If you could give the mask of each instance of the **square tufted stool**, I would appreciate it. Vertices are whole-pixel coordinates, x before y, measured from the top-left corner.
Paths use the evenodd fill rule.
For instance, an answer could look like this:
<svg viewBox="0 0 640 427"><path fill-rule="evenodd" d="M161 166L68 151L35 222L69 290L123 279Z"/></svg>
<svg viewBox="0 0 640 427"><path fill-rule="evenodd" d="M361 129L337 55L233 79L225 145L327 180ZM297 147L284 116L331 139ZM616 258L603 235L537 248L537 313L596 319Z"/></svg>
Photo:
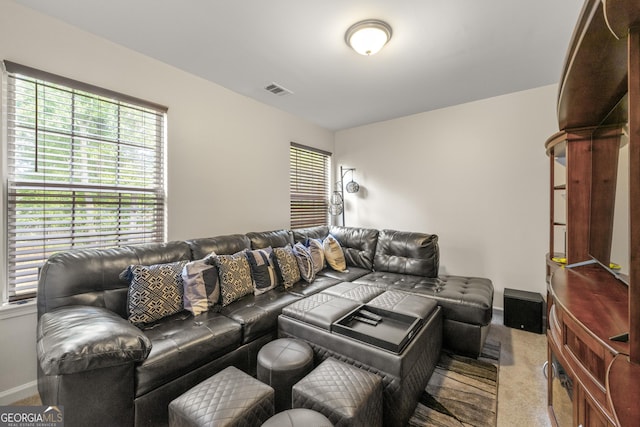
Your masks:
<svg viewBox="0 0 640 427"><path fill-rule="evenodd" d="M274 414L274 392L272 388L234 367L230 366L197 385L169 403L169 427L207 427L259 426Z"/></svg>
<svg viewBox="0 0 640 427"><path fill-rule="evenodd" d="M291 387L310 372L313 368L313 350L305 341L289 338L281 338L268 343L261 348L257 357L257 379L274 388L275 396L275 411L279 412L291 408Z"/></svg>
<svg viewBox="0 0 640 427"><path fill-rule="evenodd" d="M354 427L371 427L382 426L383 415L382 410L382 379L377 375L336 360L329 357L308 375L293 386L292 401L294 408L308 408L319 412L326 416L335 426Z"/></svg>

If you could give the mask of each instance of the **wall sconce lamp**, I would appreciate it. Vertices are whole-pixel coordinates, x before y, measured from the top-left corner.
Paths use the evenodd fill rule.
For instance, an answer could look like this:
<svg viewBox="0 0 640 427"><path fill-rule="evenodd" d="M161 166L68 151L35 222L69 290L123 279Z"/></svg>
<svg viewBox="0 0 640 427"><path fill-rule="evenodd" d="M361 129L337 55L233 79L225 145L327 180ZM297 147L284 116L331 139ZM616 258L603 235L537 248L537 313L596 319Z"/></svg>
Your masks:
<svg viewBox="0 0 640 427"><path fill-rule="evenodd" d="M342 214L342 225L345 226L344 199L344 192L346 188L347 193L357 193L360 187L358 183L353 180L353 172L357 169L353 168L345 168L341 165L340 170L340 180L336 184L336 188L330 197L329 210L330 214L334 216ZM345 184L344 180L347 173L351 173L351 180Z"/></svg>

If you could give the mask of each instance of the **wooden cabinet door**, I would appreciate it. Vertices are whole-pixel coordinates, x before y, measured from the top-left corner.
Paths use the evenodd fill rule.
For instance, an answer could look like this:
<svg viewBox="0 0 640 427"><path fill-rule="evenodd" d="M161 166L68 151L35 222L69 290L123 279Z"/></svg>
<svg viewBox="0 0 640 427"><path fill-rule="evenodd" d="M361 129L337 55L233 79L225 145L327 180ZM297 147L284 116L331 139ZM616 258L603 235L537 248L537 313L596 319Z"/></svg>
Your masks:
<svg viewBox="0 0 640 427"><path fill-rule="evenodd" d="M615 427L614 423L603 413L595 402L584 390L579 384L576 388L577 394L578 417L577 424L580 427Z"/></svg>

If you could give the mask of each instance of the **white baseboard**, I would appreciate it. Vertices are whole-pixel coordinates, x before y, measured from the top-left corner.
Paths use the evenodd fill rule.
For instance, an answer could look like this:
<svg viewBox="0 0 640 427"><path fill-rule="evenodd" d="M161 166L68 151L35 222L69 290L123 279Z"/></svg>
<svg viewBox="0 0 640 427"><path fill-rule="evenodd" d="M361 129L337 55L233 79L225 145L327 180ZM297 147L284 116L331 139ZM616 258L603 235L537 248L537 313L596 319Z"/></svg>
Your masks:
<svg viewBox="0 0 640 427"><path fill-rule="evenodd" d="M493 307L493 315L491 323L502 324L503 324L504 315L504 311L503 308L499 307Z"/></svg>
<svg viewBox="0 0 640 427"><path fill-rule="evenodd" d="M37 380L18 386L11 389L0 392L0 406L5 406L10 405L15 402L32 396L38 394L37 387Z"/></svg>

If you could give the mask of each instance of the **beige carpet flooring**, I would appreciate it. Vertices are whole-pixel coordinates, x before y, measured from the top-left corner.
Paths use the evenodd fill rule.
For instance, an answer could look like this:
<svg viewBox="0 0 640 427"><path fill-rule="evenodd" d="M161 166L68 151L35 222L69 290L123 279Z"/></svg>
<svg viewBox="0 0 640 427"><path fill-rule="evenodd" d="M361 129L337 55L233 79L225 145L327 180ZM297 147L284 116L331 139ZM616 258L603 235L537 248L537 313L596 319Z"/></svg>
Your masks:
<svg viewBox="0 0 640 427"><path fill-rule="evenodd" d="M543 374L542 367L546 359L546 340L545 335L532 333L505 327L503 323L501 312L494 312L494 317L488 339L501 342L500 363L498 381L498 404L497 427L525 426L530 427L551 427L547 412L546 381ZM35 396L15 403L19 405L40 405L39 397Z"/></svg>
<svg viewBox="0 0 640 427"><path fill-rule="evenodd" d="M547 356L547 347L545 335L532 333L510 328L504 326L501 313L494 312L489 338L501 342L501 350L499 371L497 425L499 427L525 426L530 427L551 427L547 409L546 381L542 368Z"/></svg>

